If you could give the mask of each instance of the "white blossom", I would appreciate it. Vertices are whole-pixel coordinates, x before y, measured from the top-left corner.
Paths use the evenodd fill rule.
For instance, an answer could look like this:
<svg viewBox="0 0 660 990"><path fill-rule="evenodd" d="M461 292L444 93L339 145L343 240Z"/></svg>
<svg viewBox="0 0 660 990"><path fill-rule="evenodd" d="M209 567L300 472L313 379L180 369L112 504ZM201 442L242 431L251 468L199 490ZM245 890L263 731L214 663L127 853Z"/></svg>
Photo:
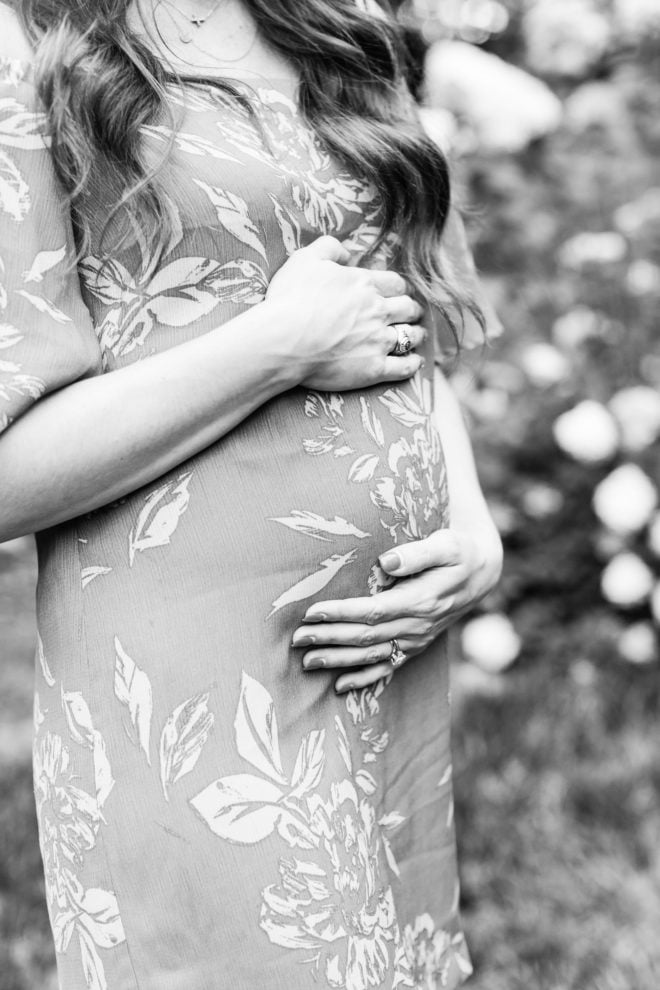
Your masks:
<svg viewBox="0 0 660 990"><path fill-rule="evenodd" d="M553 425L553 433L558 446L566 453L578 461L586 463L598 463L609 460L617 451L619 439L616 423L609 411L602 404L592 400L584 400L571 409L559 416Z"/></svg>
<svg viewBox="0 0 660 990"><path fill-rule="evenodd" d="M630 534L640 531L650 520L658 503L658 492L650 479L637 465L628 463L618 467L599 483L593 494L593 508L600 521L609 529L621 534Z"/></svg>
<svg viewBox="0 0 660 990"><path fill-rule="evenodd" d="M563 353L551 344L543 342L536 342L525 347L520 356L519 360L522 368L531 382L538 387L546 387L558 384L569 376L571 368L570 362Z"/></svg>
<svg viewBox="0 0 660 990"><path fill-rule="evenodd" d="M585 231L575 235L563 243L558 252L558 259L563 266L572 269L579 270L586 266L615 264L623 261L627 253L627 243L625 239L619 232L613 231L591 232Z"/></svg>
<svg viewBox="0 0 660 990"><path fill-rule="evenodd" d="M570 77L580 76L600 59L608 49L612 33L609 21L599 10L593 0L536 0L535 4L530 4L524 23L528 60L537 72Z"/></svg>
<svg viewBox="0 0 660 990"><path fill-rule="evenodd" d="M656 512L650 522L648 534L648 545L650 549L656 557L660 558L660 512Z"/></svg>
<svg viewBox="0 0 660 990"><path fill-rule="evenodd" d="M641 664L651 663L658 659L657 641L653 626L648 622L639 622L631 625L624 630L619 637L617 645L619 653L624 659L632 663Z"/></svg>
<svg viewBox="0 0 660 990"><path fill-rule="evenodd" d="M649 597L653 588L653 574L649 567L635 554L631 552L624 552L615 556L606 566L601 576L601 589L604 597L613 604L622 608L632 608L643 604Z"/></svg>
<svg viewBox="0 0 660 990"><path fill-rule="evenodd" d="M603 318L600 314L586 306L578 305L557 319L552 328L552 336L556 344L560 347L568 349L578 347L588 340L597 338L602 335Z"/></svg>
<svg viewBox="0 0 660 990"><path fill-rule="evenodd" d="M463 628L461 642L464 656L487 672L498 673L510 667L520 654L522 642L510 620L504 614L490 613L470 620Z"/></svg>
<svg viewBox="0 0 660 990"><path fill-rule="evenodd" d="M630 451L641 451L652 445L660 433L660 394L656 389L643 385L637 385L619 390L607 404L618 423L623 446Z"/></svg>

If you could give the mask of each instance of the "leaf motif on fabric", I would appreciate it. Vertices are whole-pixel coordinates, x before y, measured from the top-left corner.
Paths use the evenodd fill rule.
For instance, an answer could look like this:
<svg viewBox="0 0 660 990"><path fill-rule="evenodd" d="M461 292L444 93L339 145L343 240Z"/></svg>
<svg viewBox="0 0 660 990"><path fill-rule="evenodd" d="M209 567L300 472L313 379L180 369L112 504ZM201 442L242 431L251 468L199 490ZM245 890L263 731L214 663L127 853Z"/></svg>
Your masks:
<svg viewBox="0 0 660 990"><path fill-rule="evenodd" d="M75 742L90 749L93 747L93 739L94 727L88 705L80 692L65 692L62 687L61 692L62 706L65 716L69 733Z"/></svg>
<svg viewBox="0 0 660 990"><path fill-rule="evenodd" d="M133 566L136 554L157 547L161 547L169 544L182 516L188 508L190 497L188 488L193 472L185 472L173 480L167 482L148 495L135 523L129 534L129 565Z"/></svg>
<svg viewBox="0 0 660 990"><path fill-rule="evenodd" d="M139 668L123 648L116 636L114 642L116 657L114 684L114 693L119 702L127 707L131 726L133 730L129 735L145 754L148 764L151 765L150 752L150 734L153 706L152 689L150 680L146 673Z"/></svg>
<svg viewBox="0 0 660 990"><path fill-rule="evenodd" d="M384 433L381 421L372 409L371 405L364 396L360 397L361 415L362 424L365 430L375 443L381 448L385 445Z"/></svg>
<svg viewBox="0 0 660 990"><path fill-rule="evenodd" d="M4 152L0 151L0 210L17 222L23 222L31 207L31 200L29 186L15 164Z"/></svg>
<svg viewBox="0 0 660 990"><path fill-rule="evenodd" d="M250 247L258 253L267 261L267 256L264 243L260 237L258 228L249 216L247 203L240 197L217 186L211 186L195 178L194 183L205 192L215 210L219 224L240 241Z"/></svg>
<svg viewBox="0 0 660 990"><path fill-rule="evenodd" d="M403 426L410 428L424 424L427 418L427 414L420 404L402 390L403 389L389 389L379 397L379 401L385 406L392 417Z"/></svg>
<svg viewBox="0 0 660 990"><path fill-rule="evenodd" d="M237 748L240 755L253 766L281 785L288 785L288 780L284 773L281 760L277 721L273 700L270 694L262 684L243 671L239 699L234 724Z"/></svg>
<svg viewBox="0 0 660 990"><path fill-rule="evenodd" d="M21 366L13 363L0 361L0 375L11 375L4 381L0 380L0 399L9 402L12 396L23 396L30 397L36 400L42 396L46 390L46 385L42 378L17 372Z"/></svg>
<svg viewBox="0 0 660 990"><path fill-rule="evenodd" d="M349 774L352 774L353 767L349 741L346 731L338 715L335 715L335 725L337 736L337 742L339 751L345 766Z"/></svg>
<svg viewBox="0 0 660 990"><path fill-rule="evenodd" d="M305 510L292 510L289 517L270 517L270 521L279 523L295 531L325 542L331 542L327 534L334 536L352 536L360 539L367 538L370 534L362 531L345 519L337 516L332 519L327 519L313 512Z"/></svg>
<svg viewBox="0 0 660 990"><path fill-rule="evenodd" d="M95 945L104 949L110 949L125 941L125 935L120 915L116 896L113 892L98 888L87 888L84 893L79 903L80 912L79 923L89 934L93 940Z"/></svg>
<svg viewBox="0 0 660 990"><path fill-rule="evenodd" d="M289 256L302 247L302 242L301 227L299 221L291 211L272 194L269 194L273 207L276 219L280 228L282 239L287 255Z"/></svg>
<svg viewBox="0 0 660 990"><path fill-rule="evenodd" d="M35 257L30 268L23 273L23 283L39 282L43 281L44 275L50 271L63 261L67 253L66 244L59 249L51 251L41 251Z"/></svg>
<svg viewBox="0 0 660 990"><path fill-rule="evenodd" d="M214 723L214 715L208 711L209 693L204 693L192 697L176 708L168 718L162 731L160 743L160 768L162 788L165 798L169 800L168 790L176 782L194 769Z"/></svg>
<svg viewBox="0 0 660 990"><path fill-rule="evenodd" d="M173 132L170 128L160 125L146 125L140 129L143 133L160 141L170 142L174 137L174 144L180 150L191 155L203 157L207 156L219 160L229 161L238 165L242 164L239 160L223 151L215 143L199 135L185 132Z"/></svg>
<svg viewBox="0 0 660 990"><path fill-rule="evenodd" d="M296 759L292 777L292 797L300 798L319 785L325 765L324 745L325 741L325 730L312 730L301 742Z"/></svg>
<svg viewBox="0 0 660 990"><path fill-rule="evenodd" d="M83 589L87 587L94 579L112 572L112 567L96 566L90 566L82 569L81 572L81 584Z"/></svg>
<svg viewBox="0 0 660 990"><path fill-rule="evenodd" d="M217 780L190 800L191 805L215 835L237 844L250 845L260 842L273 832L279 820L287 812L278 804L283 796L283 791L269 781L249 774L239 774Z"/></svg>
<svg viewBox="0 0 660 990"><path fill-rule="evenodd" d="M16 290L17 294L23 297L40 312L48 316L56 322L63 325L72 322L70 317L64 313L50 301L41 297L28 292L27 290Z"/></svg>
<svg viewBox="0 0 660 990"><path fill-rule="evenodd" d="M396 877L400 879L400 870L392 849L390 840L386 835L382 835L381 839L386 860L390 868Z"/></svg>
<svg viewBox="0 0 660 990"><path fill-rule="evenodd" d="M118 303L127 304L137 298L138 291L134 278L124 265L115 259L108 259L102 260L89 255L79 263L78 270L79 274L87 290L97 299L106 306L111 306Z"/></svg>
<svg viewBox="0 0 660 990"><path fill-rule="evenodd" d="M372 479L379 464L380 459L378 455L365 454L360 456L354 461L349 470L348 477L349 481L358 484L368 482Z"/></svg>
<svg viewBox="0 0 660 990"><path fill-rule="evenodd" d="M371 773L362 768L355 773L355 783L368 797L374 794L377 788L377 782Z"/></svg>
<svg viewBox="0 0 660 990"><path fill-rule="evenodd" d="M46 130L46 118L44 113L32 111L12 97L0 98L0 145L29 151L45 149L49 144L45 138Z"/></svg>
<svg viewBox="0 0 660 990"><path fill-rule="evenodd" d="M82 964L87 990L108 990L103 964L95 945L93 936L80 924L77 928L81 953Z"/></svg>
<svg viewBox="0 0 660 990"><path fill-rule="evenodd" d="M50 670L45 653L43 643L40 635L37 633L37 655L43 677L48 687L53 687L55 684L55 679Z"/></svg>
<svg viewBox="0 0 660 990"><path fill-rule="evenodd" d="M342 568L356 559L358 552L354 547L344 555L334 554L320 562L319 569L301 580L276 599L272 604L272 608L268 618L285 606L303 600L316 594L326 587Z"/></svg>
<svg viewBox="0 0 660 990"><path fill-rule="evenodd" d="M58 911L54 918L52 926L55 948L58 953L63 954L67 951L73 934L76 928L76 924L77 912L68 907Z"/></svg>
<svg viewBox="0 0 660 990"><path fill-rule="evenodd" d="M396 829L405 822L406 817L395 810L394 812L388 813L382 816L378 821L378 823L384 830L391 831Z"/></svg>

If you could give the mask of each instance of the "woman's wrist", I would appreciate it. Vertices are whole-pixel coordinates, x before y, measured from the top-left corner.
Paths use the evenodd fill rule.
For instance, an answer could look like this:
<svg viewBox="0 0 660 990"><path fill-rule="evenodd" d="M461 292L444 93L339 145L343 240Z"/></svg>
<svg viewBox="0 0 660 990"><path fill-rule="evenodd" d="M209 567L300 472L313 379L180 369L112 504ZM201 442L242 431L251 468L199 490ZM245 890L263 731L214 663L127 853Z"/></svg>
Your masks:
<svg viewBox="0 0 660 990"><path fill-rule="evenodd" d="M291 307L278 299L272 300L267 298L249 312L255 316L254 334L256 351L265 362L273 377L273 382L281 386L278 391L285 391L299 385L316 370L316 363L312 356L303 351L296 346L296 341L304 335L298 329L302 315L293 311Z"/></svg>

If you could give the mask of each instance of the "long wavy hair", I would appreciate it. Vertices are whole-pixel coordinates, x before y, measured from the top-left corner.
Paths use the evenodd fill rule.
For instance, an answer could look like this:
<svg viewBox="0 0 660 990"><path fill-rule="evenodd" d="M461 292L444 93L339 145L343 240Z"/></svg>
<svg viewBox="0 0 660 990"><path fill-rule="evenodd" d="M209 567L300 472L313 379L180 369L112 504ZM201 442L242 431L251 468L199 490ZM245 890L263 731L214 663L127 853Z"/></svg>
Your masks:
<svg viewBox="0 0 660 990"><path fill-rule="evenodd" d="M264 38L296 68L300 78L299 99L301 110L330 154L355 174L371 178L380 194L382 227L374 252L389 234L395 245L394 265L407 277L419 297L444 312L457 339L459 335L453 315L467 307L480 319L480 310L441 267L439 244L450 206L450 178L446 157L422 129L404 82L405 66L400 31L393 16L376 17L351 0L243 0ZM105 188L112 190L114 213L123 209L132 225L139 224L158 254L169 243L173 214L153 163L146 159L140 128L168 116L173 121L166 88L174 73L128 25L128 0L14 0L36 52L36 80L47 113L54 166L70 201L80 243L86 245L95 205L89 194L95 176L102 175Z"/></svg>

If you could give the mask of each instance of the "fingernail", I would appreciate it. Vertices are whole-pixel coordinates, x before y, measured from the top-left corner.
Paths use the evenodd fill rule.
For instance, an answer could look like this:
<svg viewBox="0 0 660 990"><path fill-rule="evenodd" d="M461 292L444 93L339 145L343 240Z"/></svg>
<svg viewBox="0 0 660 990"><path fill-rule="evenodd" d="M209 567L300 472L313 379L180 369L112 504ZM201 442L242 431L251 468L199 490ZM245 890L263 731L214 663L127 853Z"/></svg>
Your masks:
<svg viewBox="0 0 660 990"><path fill-rule="evenodd" d="M379 559L382 567L387 570L398 570L401 566L401 559L398 553L390 551L382 555Z"/></svg>
<svg viewBox="0 0 660 990"><path fill-rule="evenodd" d="M292 642L292 646L296 647L303 646L312 645L318 641L315 636L306 633L298 635L299 634L295 633L294 634Z"/></svg>
<svg viewBox="0 0 660 990"><path fill-rule="evenodd" d="M327 621L327 614L320 612L310 613L306 614L303 618L303 622L307 623L322 622Z"/></svg>
<svg viewBox="0 0 660 990"><path fill-rule="evenodd" d="M336 693L343 693L350 690L354 690L355 686L354 682L348 681L350 682L345 682L340 685L342 686L335 686Z"/></svg>
<svg viewBox="0 0 660 990"><path fill-rule="evenodd" d="M312 657L310 658L303 658L303 668L306 670L322 668L326 665L326 657Z"/></svg>

